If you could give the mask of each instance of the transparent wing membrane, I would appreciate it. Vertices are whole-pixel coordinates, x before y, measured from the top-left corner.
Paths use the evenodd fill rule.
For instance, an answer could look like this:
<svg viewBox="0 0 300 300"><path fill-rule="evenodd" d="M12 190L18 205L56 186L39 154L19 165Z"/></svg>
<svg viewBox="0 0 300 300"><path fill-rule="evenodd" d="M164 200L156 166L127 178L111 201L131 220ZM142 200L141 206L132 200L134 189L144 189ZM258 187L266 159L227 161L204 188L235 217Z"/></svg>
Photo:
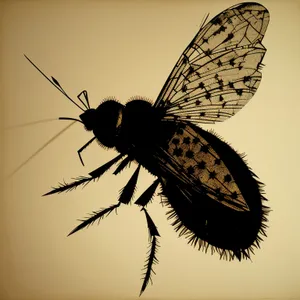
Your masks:
<svg viewBox="0 0 300 300"><path fill-rule="evenodd" d="M223 161L222 153L218 153L213 147L200 133L190 126L182 124L175 135L170 141L168 145L168 149L161 149L164 153L157 156L160 166L167 174L171 174L178 179L188 187L200 196L193 201L202 201L201 195L207 195L212 201L216 201L236 211L249 211L248 205L233 175L230 170Z"/></svg>
<svg viewBox="0 0 300 300"><path fill-rule="evenodd" d="M269 21L269 13L262 5L251 3L244 3L225 10L200 29L196 36L180 57L163 88L154 106L164 107L166 111L166 119L187 120L197 123L213 123L222 121L232 116L244 106L255 93L260 83L262 62L266 50L261 43Z"/></svg>

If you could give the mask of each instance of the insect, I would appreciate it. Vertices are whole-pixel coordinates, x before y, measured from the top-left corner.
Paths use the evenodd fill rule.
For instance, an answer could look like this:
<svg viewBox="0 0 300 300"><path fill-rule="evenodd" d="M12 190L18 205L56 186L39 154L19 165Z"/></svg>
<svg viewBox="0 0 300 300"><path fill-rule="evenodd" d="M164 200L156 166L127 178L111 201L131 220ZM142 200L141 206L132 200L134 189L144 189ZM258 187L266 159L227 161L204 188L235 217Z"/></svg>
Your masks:
<svg viewBox="0 0 300 300"><path fill-rule="evenodd" d="M222 12L206 23L207 17L196 35L180 57L164 85L154 104L139 97L131 99L125 106L113 99L104 100L96 109L90 107L87 91L83 91L78 96L79 104L70 98L55 78L49 78L27 57L31 64L61 92L84 112L78 118L60 118L82 123L87 130L95 134L78 152L82 164L81 152L95 140L107 148L115 149L119 154L113 159L84 176L77 177L73 182L60 184L44 195L67 192L97 179L113 166L117 164L114 174L118 174L132 162L137 162L137 168L121 192L117 203L95 212L71 231L70 235L107 216L122 204L128 204L132 201L141 167L145 168L156 178L134 203L140 206L145 215L150 237L150 249L146 260L141 291L142 295L151 279L154 265L158 262L157 253L160 234L146 207L160 187L162 202L169 208L167 215L179 236L185 236L191 245L206 252L217 253L222 258L229 260L238 259L250 259L251 254L266 234L268 207L263 204L266 199L263 195L262 185L240 155L230 146L215 134L196 125L200 123L210 124L228 119L241 109L255 93L260 83L262 63L266 50L262 43L269 21L269 11L258 3L246 2L231 7Z"/></svg>

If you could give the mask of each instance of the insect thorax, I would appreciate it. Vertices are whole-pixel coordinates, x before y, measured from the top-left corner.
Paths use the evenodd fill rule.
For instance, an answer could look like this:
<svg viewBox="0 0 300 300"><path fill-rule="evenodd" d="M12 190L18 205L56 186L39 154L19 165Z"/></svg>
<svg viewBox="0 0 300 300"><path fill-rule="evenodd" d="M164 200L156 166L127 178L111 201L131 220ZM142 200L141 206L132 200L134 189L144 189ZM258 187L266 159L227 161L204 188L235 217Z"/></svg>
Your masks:
<svg viewBox="0 0 300 300"><path fill-rule="evenodd" d="M136 99L128 102L125 106L114 100L107 100L102 103L95 109L87 109L80 117L86 129L93 132L98 141L103 145L109 148L116 147L117 150L122 153L128 153L134 148L138 149L151 147L159 142L161 138L161 120L163 116L162 110L153 107L152 104L144 100Z"/></svg>
<svg viewBox="0 0 300 300"><path fill-rule="evenodd" d="M161 120L163 115L159 109L153 107L152 104L144 100L137 99L131 101L127 103L122 112L122 118L118 133L117 142L116 147L119 152L126 152L130 151L135 148L136 150L141 149L148 150L155 145L160 142L161 136Z"/></svg>

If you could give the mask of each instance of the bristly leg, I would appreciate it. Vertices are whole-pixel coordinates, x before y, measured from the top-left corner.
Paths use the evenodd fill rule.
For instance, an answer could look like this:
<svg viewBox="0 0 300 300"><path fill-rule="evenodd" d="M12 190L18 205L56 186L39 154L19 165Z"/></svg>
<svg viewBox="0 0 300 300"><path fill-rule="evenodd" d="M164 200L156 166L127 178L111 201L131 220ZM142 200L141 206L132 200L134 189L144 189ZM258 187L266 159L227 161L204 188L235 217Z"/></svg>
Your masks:
<svg viewBox="0 0 300 300"><path fill-rule="evenodd" d="M124 155L122 154L120 154L113 159L102 166L93 171L89 173L90 176L95 177L99 177L106 172L109 168L120 160Z"/></svg>
<svg viewBox="0 0 300 300"><path fill-rule="evenodd" d="M51 191L43 195L44 196L53 194L58 193L70 191L76 188L81 185L86 185L91 181L97 179L102 175L113 165L123 157L123 154L121 154L116 157L110 161L100 167L89 173L90 177L81 176L76 178L74 182L68 183L60 183L58 187L54 187Z"/></svg>
<svg viewBox="0 0 300 300"><path fill-rule="evenodd" d="M121 202L120 202L116 204L104 209L101 209L100 211L92 213L91 217L87 218L84 220L80 220L82 223L72 230L68 235L69 236L82 229L91 225L97 220L99 225L100 220L106 216L108 216L112 211L117 209L120 206Z"/></svg>
<svg viewBox="0 0 300 300"><path fill-rule="evenodd" d="M127 156L118 166L116 170L115 170L113 174L116 175L120 173L133 159L129 156Z"/></svg>
<svg viewBox="0 0 300 300"><path fill-rule="evenodd" d="M156 256L159 245L157 238L159 236L160 236L158 231L153 221L148 213L145 208L142 208L145 214L149 231L149 236L150 248L147 254L149 254L146 260L144 267L145 273L144 271L143 278L143 283L141 288L140 295L144 292L150 280L151 284L152 284L152 280L151 275L155 273L153 269L153 265L158 263L158 261L157 256Z"/></svg>
<svg viewBox="0 0 300 300"><path fill-rule="evenodd" d="M139 205L144 207L145 206L152 200L152 196L153 197L157 187L160 182L159 179L156 179L147 189L135 202L135 204Z"/></svg>
<svg viewBox="0 0 300 300"><path fill-rule="evenodd" d="M137 182L138 177L140 169L140 164L128 182L122 190L120 196L118 200L123 203L126 204L128 204L131 200L132 199L136 188Z"/></svg>

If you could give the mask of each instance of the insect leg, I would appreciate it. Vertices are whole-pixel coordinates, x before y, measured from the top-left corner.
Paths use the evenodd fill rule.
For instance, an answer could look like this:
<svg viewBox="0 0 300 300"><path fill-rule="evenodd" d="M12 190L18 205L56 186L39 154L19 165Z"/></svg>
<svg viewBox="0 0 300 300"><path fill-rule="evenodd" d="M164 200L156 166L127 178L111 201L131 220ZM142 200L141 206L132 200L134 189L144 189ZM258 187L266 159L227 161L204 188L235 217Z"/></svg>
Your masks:
<svg viewBox="0 0 300 300"><path fill-rule="evenodd" d="M128 204L131 200L134 194L137 182L139 172L140 168L140 164L128 182L122 190L121 195L120 193L119 201L125 204Z"/></svg>
<svg viewBox="0 0 300 300"><path fill-rule="evenodd" d="M116 175L122 171L133 159L129 156L127 156L118 166L116 170L115 170L113 174Z"/></svg>
<svg viewBox="0 0 300 300"><path fill-rule="evenodd" d="M144 292L150 280L151 284L152 282L151 275L155 273L153 269L153 265L158 263L158 260L156 256L157 252L159 246L157 238L158 237L160 236L158 231L153 221L148 213L144 207L141 209L144 211L146 218L149 231L149 236L150 248L148 252L148 256L145 263L143 270L145 271L143 275L143 283L141 288L140 295Z"/></svg>
<svg viewBox="0 0 300 300"><path fill-rule="evenodd" d="M155 192L157 187L160 182L159 179L156 179L147 189L135 202L135 204L142 206L146 206L152 198Z"/></svg>
<svg viewBox="0 0 300 300"><path fill-rule="evenodd" d="M121 202L118 203L110 206L110 207L103 209L97 212L93 212L93 213L90 217L85 219L86 220L79 220L83 222L80 224L69 233L68 236L69 236L78 231L93 224L97 219L99 225L100 220L107 216L114 210L118 211L117 210L117 208L120 206Z"/></svg>
<svg viewBox="0 0 300 300"><path fill-rule="evenodd" d="M77 151L81 162L84 167L84 164L81 156L81 152L93 142L96 138L95 136L90 140L83 146Z"/></svg>
<svg viewBox="0 0 300 300"><path fill-rule="evenodd" d="M43 195L44 196L52 194L59 193L66 191L69 191L83 184L84 186L90 182L90 181L100 177L102 174L106 172L109 168L123 157L123 154L121 154L116 157L110 161L100 167L89 173L90 177L81 176L76 178L74 182L68 183L60 183L58 187L54 187L51 191Z"/></svg>

